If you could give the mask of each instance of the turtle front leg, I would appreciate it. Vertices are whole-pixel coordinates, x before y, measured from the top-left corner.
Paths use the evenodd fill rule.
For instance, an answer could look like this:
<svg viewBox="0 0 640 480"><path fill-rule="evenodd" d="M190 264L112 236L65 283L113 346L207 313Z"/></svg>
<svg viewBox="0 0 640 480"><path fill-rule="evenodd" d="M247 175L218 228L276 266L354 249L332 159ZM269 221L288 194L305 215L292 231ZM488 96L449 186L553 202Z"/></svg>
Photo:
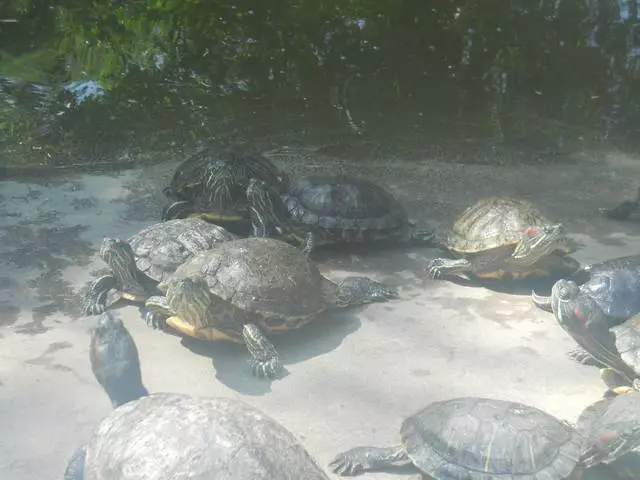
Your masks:
<svg viewBox="0 0 640 480"><path fill-rule="evenodd" d="M389 467L400 467L412 464L402 444L397 446L384 448L378 447L357 447L339 454L330 462L329 466L333 472L343 476L354 476L367 471L379 470Z"/></svg>
<svg viewBox="0 0 640 480"><path fill-rule="evenodd" d="M83 314L88 316L102 314L106 308L106 299L109 291L118 287L118 282L114 276L109 274L110 275L105 275L93 281L90 285L85 297L83 308Z"/></svg>
<svg viewBox="0 0 640 480"><path fill-rule="evenodd" d="M570 359L580 364L585 365L597 366L601 367L603 364L596 359L587 351L583 348L578 346L570 351L567 354Z"/></svg>
<svg viewBox="0 0 640 480"><path fill-rule="evenodd" d="M177 201L164 208L161 217L161 221L166 221L176 219L181 219L186 218L193 213L193 209L191 203L187 201Z"/></svg>
<svg viewBox="0 0 640 480"><path fill-rule="evenodd" d="M166 297L162 296L149 296L145 302L145 307L147 311L144 317L145 324L150 328L157 330L166 330L166 319L178 314L169 307Z"/></svg>
<svg viewBox="0 0 640 480"><path fill-rule="evenodd" d="M281 366L278 353L275 347L270 341L255 324L244 324L242 333L245 344L252 357L250 365L253 374L257 377L275 379Z"/></svg>
<svg viewBox="0 0 640 480"><path fill-rule="evenodd" d="M472 263L466 259L458 259L436 258L428 262L425 269L433 279L439 279L447 275L455 275L466 274L472 270Z"/></svg>
<svg viewBox="0 0 640 480"><path fill-rule="evenodd" d="M350 276L337 283L338 290L335 302L338 307L346 307L377 302L385 302L389 300L397 298L398 294L396 290L382 283L367 277L361 276Z"/></svg>
<svg viewBox="0 0 640 480"><path fill-rule="evenodd" d="M551 301L551 297L541 296L537 295L532 289L531 295L532 303L540 309L549 313L553 313L552 305Z"/></svg>
<svg viewBox="0 0 640 480"><path fill-rule="evenodd" d="M315 247L316 241L315 234L310 230L305 236L303 243L302 241L301 250L302 254L307 258L310 257Z"/></svg>

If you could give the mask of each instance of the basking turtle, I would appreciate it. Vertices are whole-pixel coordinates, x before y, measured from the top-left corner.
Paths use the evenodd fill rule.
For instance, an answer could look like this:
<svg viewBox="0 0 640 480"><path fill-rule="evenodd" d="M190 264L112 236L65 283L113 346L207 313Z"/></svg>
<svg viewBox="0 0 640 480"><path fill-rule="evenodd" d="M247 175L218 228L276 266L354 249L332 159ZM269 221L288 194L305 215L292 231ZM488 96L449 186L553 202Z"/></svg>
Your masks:
<svg viewBox="0 0 640 480"><path fill-rule="evenodd" d="M157 282L162 281L180 265L196 253L207 249L218 243L238 238L221 227L197 218L173 220L152 225L141 230L126 241L110 238L104 238L100 251L100 256L112 272L101 277L92 282L86 296L84 309L85 315L96 315L105 311L107 293L113 289L119 291L124 299L141 303L147 296L158 292L155 288Z"/></svg>
<svg viewBox="0 0 640 480"><path fill-rule="evenodd" d="M569 478L576 468L583 445L583 438L568 424L536 408L524 404L488 398L464 397L433 403L405 420L400 428L401 444L391 447L358 447L338 455L330 464L331 470L342 475L356 475L362 472L412 464L422 472L436 479L481 480L502 478L512 480L559 480Z"/></svg>
<svg viewBox="0 0 640 480"><path fill-rule="evenodd" d="M168 282L161 282L157 287L167 295L149 297L145 304L150 311L151 323L158 327L166 317L166 324L186 335L206 340L224 340L245 344L252 357L252 371L258 376L274 377L279 367L279 357L274 347L263 333L275 333L295 329L311 321L316 315L330 307L345 307L396 298L396 293L386 286L367 277L348 277L336 283L322 276L315 264L302 255L298 249L286 243L270 238L248 238L221 244L208 251L199 253L179 267Z"/></svg>
<svg viewBox="0 0 640 480"><path fill-rule="evenodd" d="M582 465L589 468L605 464L622 480L636 480L640 474L640 392L632 392L627 394L601 400L586 408L579 417L577 424L577 429L587 441L581 459Z"/></svg>
<svg viewBox="0 0 640 480"><path fill-rule="evenodd" d="M232 228L238 224L245 224L249 226L249 211L247 205L246 192L250 178L256 178L264 181L275 188L282 183L285 176L271 161L254 150L244 147L236 147L215 155L210 149L201 150L178 166L169 186L162 191L173 203L164 209L161 219L166 220L195 216Z"/></svg>
<svg viewBox="0 0 640 480"><path fill-rule="evenodd" d="M600 209L600 212L606 217L611 219L623 221L629 219L630 216L636 212L640 211L640 188L639 188L636 195L636 198L632 200L628 200L624 201L615 207L609 209L605 208Z"/></svg>
<svg viewBox="0 0 640 480"><path fill-rule="evenodd" d="M551 300L554 316L561 327L571 335L576 342L598 362L606 366L601 372L602 379L614 393L625 393L633 389L628 385L633 385L636 389L640 388L640 314L632 317L620 325L611 328L606 315L592 296L583 294L575 282L560 279L552 288Z"/></svg>
<svg viewBox="0 0 640 480"><path fill-rule="evenodd" d="M451 231L442 246L459 259L435 258L429 262L426 269L433 278L439 278L445 275L465 275L481 278L502 278L506 276L517 278L544 276L556 271L566 271L573 272L579 268L579 263L565 255L575 250L570 240L563 235L562 224L553 224L540 213L534 205L527 201L506 197L489 197L479 201L465 210L454 223Z"/></svg>
<svg viewBox="0 0 640 480"><path fill-rule="evenodd" d="M250 182L247 195L253 215L254 235L259 236L272 235L278 228L284 239L290 238L302 243L305 254L310 254L316 245L343 243L370 243L382 241L388 242L428 244L433 240L433 232L418 230L408 218L405 209L395 197L380 186L368 180L344 175L310 175L291 178L284 188L274 188L272 184L255 178Z"/></svg>
<svg viewBox="0 0 640 480"><path fill-rule="evenodd" d="M634 315L640 313L640 255L632 255L608 260L583 267L578 274L588 275L588 280L579 286L580 294L575 301L587 296L593 299L606 317L609 326L615 326L625 321ZM552 297L543 297L532 292L532 300L535 305L546 311L553 312L552 305L553 301ZM593 359L590 354L580 347L570 351L570 357L581 363L593 363ZM559 288L556 293L562 292Z"/></svg>
<svg viewBox="0 0 640 480"><path fill-rule="evenodd" d="M123 325L104 313L99 329L91 343L91 358L99 361L101 371L109 377L107 382L99 380L117 408L100 423L89 442L74 453L69 462L64 476L65 480L173 480L177 479L292 480L330 480L296 438L280 424L263 413L236 399L214 398L202 398L170 393L148 394L138 387L138 399L131 396L131 379L139 378L140 366L135 344L121 341Z"/></svg>

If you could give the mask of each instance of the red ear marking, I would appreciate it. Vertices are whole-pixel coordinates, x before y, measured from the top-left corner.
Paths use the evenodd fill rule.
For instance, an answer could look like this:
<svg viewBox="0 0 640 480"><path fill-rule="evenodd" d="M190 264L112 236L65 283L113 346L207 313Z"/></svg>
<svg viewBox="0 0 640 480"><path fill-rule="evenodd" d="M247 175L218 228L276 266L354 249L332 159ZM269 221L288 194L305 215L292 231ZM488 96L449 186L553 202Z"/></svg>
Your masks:
<svg viewBox="0 0 640 480"><path fill-rule="evenodd" d="M598 435L597 439L599 443L607 443L618 438L618 436L616 432L609 431L602 434Z"/></svg>
<svg viewBox="0 0 640 480"><path fill-rule="evenodd" d="M526 228L523 233L526 235L536 235L541 233L541 230L537 228Z"/></svg>

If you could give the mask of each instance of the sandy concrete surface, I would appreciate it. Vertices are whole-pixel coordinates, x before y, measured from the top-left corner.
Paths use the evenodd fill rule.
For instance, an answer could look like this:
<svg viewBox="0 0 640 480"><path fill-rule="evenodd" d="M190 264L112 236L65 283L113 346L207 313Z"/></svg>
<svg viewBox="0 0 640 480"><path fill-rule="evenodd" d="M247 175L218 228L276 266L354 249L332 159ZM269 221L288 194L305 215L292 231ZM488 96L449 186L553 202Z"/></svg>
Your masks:
<svg viewBox="0 0 640 480"><path fill-rule="evenodd" d="M399 300L331 314L298 331L274 338L287 371L284 377L274 382L256 380L247 372L247 351L225 343L204 346L146 328L135 306L117 308L138 344L145 383L151 391L169 391L203 395L219 395L241 399L267 412L296 434L324 467L340 451L358 445L395 443L402 419L430 402L454 396L479 395L522 401L539 407L573 421L582 409L605 391L595 368L573 364L564 354L574 345L549 315L534 308L527 295L429 280L423 272L424 263L438 252L425 248L324 252L319 260L322 271L333 278L362 273L398 286L401 296ZM61 478L67 458L111 409L107 396L92 377L88 359L88 331L97 319L79 315L79 294L103 266L96 254L103 235L127 237L158 218L163 199L160 190L176 163L104 175L79 174L0 183L0 478L9 480L44 480ZM399 197L419 224L443 228L451 217L481 196L502 193L535 201L547 215L565 223L569 232L585 246L574 256L583 263L639 252L640 224L619 224L600 218L596 208L615 203L635 192L640 164L636 159L621 154L575 155L549 163L502 165L452 163L428 157L408 162L378 158L348 163L310 153L302 163L294 150L283 149L273 157L288 169L312 172L325 170L355 173L378 181ZM362 475L362 479L402 478L405 473Z"/></svg>

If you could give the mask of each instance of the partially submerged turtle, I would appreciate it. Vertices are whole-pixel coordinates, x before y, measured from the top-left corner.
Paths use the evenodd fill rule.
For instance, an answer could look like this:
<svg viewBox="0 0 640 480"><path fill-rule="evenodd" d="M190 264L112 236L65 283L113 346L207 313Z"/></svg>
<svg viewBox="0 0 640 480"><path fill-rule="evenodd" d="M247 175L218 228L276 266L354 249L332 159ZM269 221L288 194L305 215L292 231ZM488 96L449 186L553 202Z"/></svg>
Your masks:
<svg viewBox="0 0 640 480"><path fill-rule="evenodd" d="M433 238L433 232L419 230L408 218L405 210L399 201L382 187L368 180L345 175L310 175L291 178L285 187L274 188L272 184L255 178L250 182L247 194L253 215L254 236L267 236L279 230L283 238L291 238L303 244L303 251L309 255L316 245L343 243L367 243L380 242L429 244Z"/></svg>
<svg viewBox="0 0 640 480"><path fill-rule="evenodd" d="M579 286L580 294L574 299L576 303L587 297L593 299L606 318L609 326L616 326L627 320L634 315L640 313L640 255L633 255L612 259L585 266L578 273L588 275L588 280ZM546 311L553 312L552 304L555 300L551 297L543 297L532 292L532 300L535 305ZM592 363L593 359L590 354L580 347L570 351L570 357L581 363ZM565 291L557 288L554 293L558 294Z"/></svg>
<svg viewBox="0 0 640 480"><path fill-rule="evenodd" d="M423 473L436 479L481 480L502 478L513 480L559 480L569 478L576 468L583 446L583 437L568 424L539 409L524 404L494 399L474 397L465 397L435 402L404 420L400 429L401 443L388 448L370 447L358 447L340 454L331 462L330 467L333 471L342 475L356 475L363 472L398 466L414 465Z"/></svg>
<svg viewBox="0 0 640 480"><path fill-rule="evenodd" d="M200 151L178 166L169 186L163 190L165 195L174 202L163 210L162 219L167 220L195 216L230 227L237 223L249 225L249 211L247 205L246 191L251 178L260 179L275 187L280 184L285 176L271 161L256 151L245 147L237 147L217 154L208 149Z"/></svg>
<svg viewBox="0 0 640 480"><path fill-rule="evenodd" d="M198 252L209 249L216 244L238 238L221 227L197 218L190 218L158 223L145 228L126 241L112 238L104 238L99 255L112 271L92 282L86 296L84 309L85 315L96 315L105 311L107 295L110 290L118 290L123 298L136 302L143 302L148 296L158 292L155 288L157 283L166 279L178 266Z"/></svg>
<svg viewBox="0 0 640 480"><path fill-rule="evenodd" d="M249 238L223 243L205 252L201 252L180 266L168 282L161 282L157 287L167 295L149 297L145 304L150 311L151 324L159 328L163 322L185 335L206 340L224 340L245 344L252 357L252 371L258 376L275 377L280 364L277 351L265 335L295 329L309 322L324 310L333 307L345 307L379 301L386 301L397 296L392 289L367 277L348 277L336 283L322 276L316 265L301 254L297 248L279 240L268 238Z"/></svg>
<svg viewBox="0 0 640 480"><path fill-rule="evenodd" d="M426 269L433 278L439 278L446 275L457 275L464 274L471 277L486 278L521 278L548 275L552 272L575 272L579 267L579 263L566 255L575 250L571 241L563 235L562 224L552 223L540 213L534 205L527 201L506 197L488 197L467 208L457 219L442 246L456 257L456 259L436 258L429 262Z"/></svg>
<svg viewBox="0 0 640 480"><path fill-rule="evenodd" d="M170 393L148 394L138 387L138 398L131 397L131 379L139 377L140 367L134 343L121 343L123 325L105 313L91 343L91 359L97 359L105 376L100 382L111 398L116 409L102 421L87 444L77 450L70 459L64 476L65 480L172 480L180 479L289 480L329 480L320 467L295 437L274 419L236 399L216 398L202 398Z"/></svg>
<svg viewBox="0 0 640 480"><path fill-rule="evenodd" d="M606 367L601 372L602 379L613 392L620 394L640 387L640 314L634 316L618 326L610 327L607 317L594 298L581 292L576 283L568 280L560 280L553 285L551 297L553 313L557 321L590 356Z"/></svg>
<svg viewBox="0 0 640 480"><path fill-rule="evenodd" d="M611 219L623 221L629 219L631 215L640 211L640 188L639 188L636 195L636 198L632 200L627 200L622 202L615 207L611 208L604 208L600 209L601 213L606 217Z"/></svg>

